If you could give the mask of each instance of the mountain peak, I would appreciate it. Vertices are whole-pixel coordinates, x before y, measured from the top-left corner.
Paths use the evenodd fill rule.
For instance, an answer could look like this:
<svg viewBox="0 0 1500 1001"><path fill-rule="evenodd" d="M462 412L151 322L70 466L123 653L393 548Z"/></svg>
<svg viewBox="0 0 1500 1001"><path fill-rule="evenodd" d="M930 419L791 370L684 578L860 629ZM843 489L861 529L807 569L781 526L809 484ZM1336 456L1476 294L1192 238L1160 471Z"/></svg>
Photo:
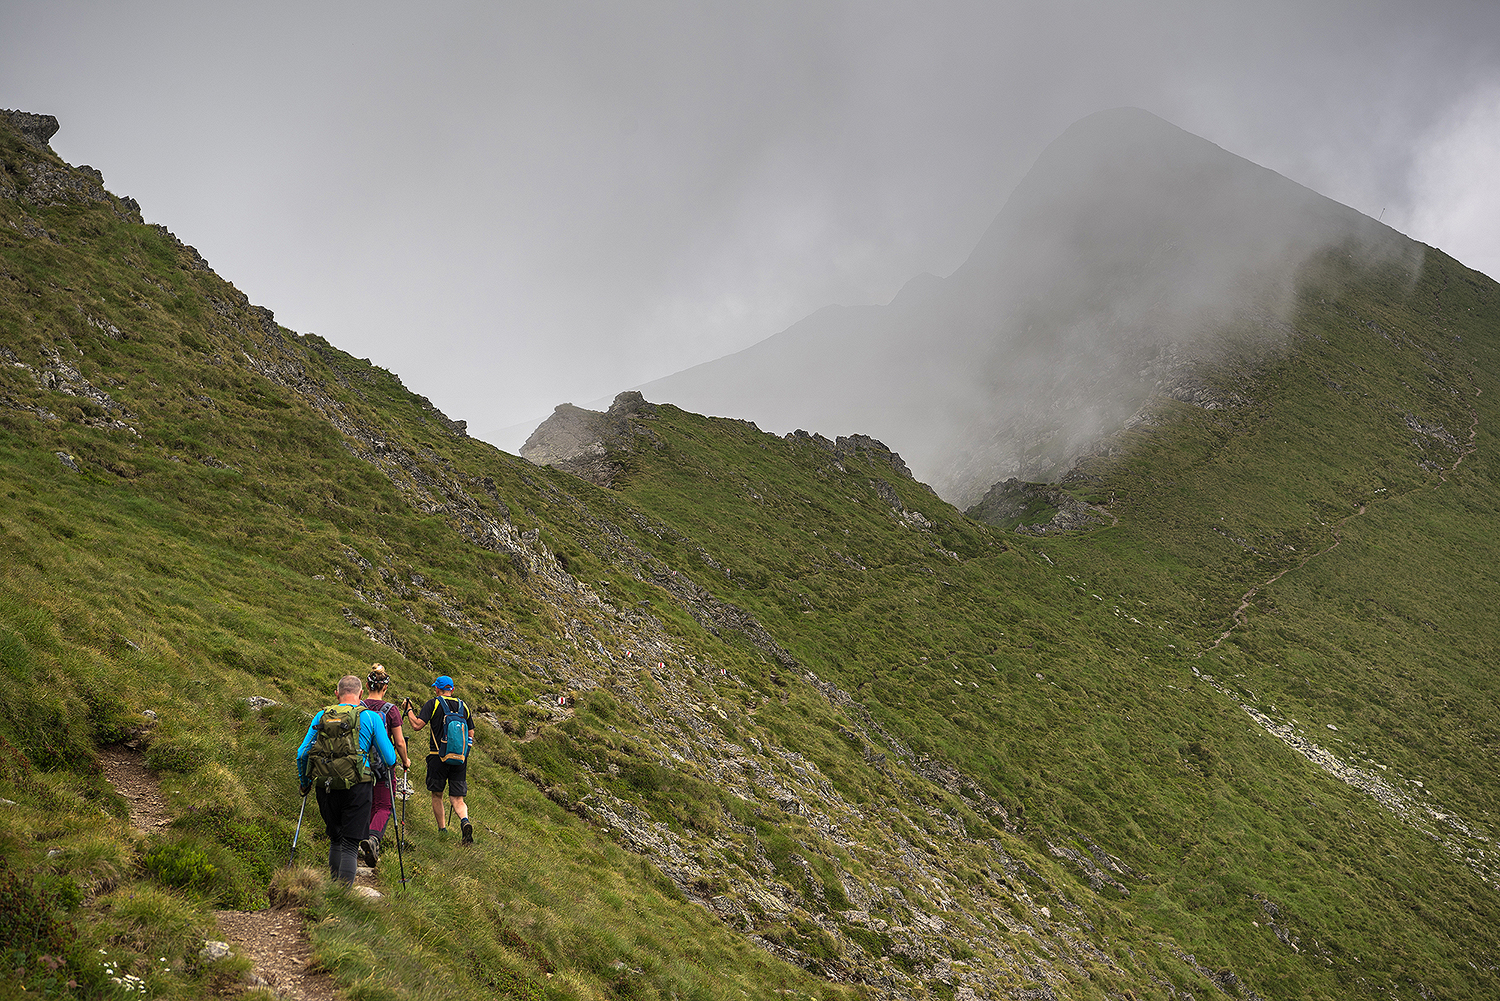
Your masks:
<svg viewBox="0 0 1500 1001"><path fill-rule="evenodd" d="M1345 245L1362 260L1416 262L1421 250L1385 226L1137 107L1102 110L1075 123L1046 148L1012 194L963 266L945 281L915 279L887 306L824 311L747 350L643 386L651 395L696 410L745 418L779 431L802 426L831 435L858 429L892 443L945 499L966 507L1003 479L1058 480L1103 437L1121 428L1148 403L1222 358L1228 340L1255 350L1280 350L1288 337L1285 320L1300 268L1325 248Z"/></svg>

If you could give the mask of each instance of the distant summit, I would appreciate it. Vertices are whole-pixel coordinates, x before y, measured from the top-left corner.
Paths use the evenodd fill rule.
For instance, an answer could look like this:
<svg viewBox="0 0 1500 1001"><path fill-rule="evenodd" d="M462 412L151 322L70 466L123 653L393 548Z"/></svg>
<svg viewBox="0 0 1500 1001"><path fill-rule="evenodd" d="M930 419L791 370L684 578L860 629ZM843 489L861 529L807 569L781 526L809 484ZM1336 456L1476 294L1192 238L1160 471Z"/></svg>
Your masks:
<svg viewBox="0 0 1500 1001"><path fill-rule="evenodd" d="M639 387L651 397L700 411L749 419L778 430L805 426L831 435L857 429L889 441L944 498L966 507L1003 479L1057 480L1082 456L1162 393L1192 398L1202 370L1233 350L1272 350L1292 336L1285 322L1302 264L1327 247L1373 258L1417 260L1421 248L1377 222L1137 108L1098 112L1073 125L1041 154L962 267L947 279L915 278L888 306L828 307L750 348Z"/></svg>

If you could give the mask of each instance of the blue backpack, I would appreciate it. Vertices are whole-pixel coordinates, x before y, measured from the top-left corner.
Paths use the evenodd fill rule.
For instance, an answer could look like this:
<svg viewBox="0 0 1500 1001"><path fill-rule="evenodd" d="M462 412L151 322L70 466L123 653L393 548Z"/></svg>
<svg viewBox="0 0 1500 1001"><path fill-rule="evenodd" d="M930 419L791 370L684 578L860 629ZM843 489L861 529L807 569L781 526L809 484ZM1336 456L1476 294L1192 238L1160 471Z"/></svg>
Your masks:
<svg viewBox="0 0 1500 1001"><path fill-rule="evenodd" d="M441 761L461 763L465 761L469 747L468 709L461 700L455 699L458 707L457 712L450 708L448 701L441 696L436 696L443 709L443 721L439 734L438 747Z"/></svg>

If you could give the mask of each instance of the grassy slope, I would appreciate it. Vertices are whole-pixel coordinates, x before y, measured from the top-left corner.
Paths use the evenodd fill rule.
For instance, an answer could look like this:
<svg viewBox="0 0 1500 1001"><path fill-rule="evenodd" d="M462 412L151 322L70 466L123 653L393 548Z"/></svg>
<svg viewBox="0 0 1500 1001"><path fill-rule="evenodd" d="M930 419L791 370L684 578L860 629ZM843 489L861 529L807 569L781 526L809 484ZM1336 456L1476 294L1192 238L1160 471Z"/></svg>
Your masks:
<svg viewBox="0 0 1500 1001"><path fill-rule="evenodd" d="M1163 614L1214 633L1231 626L1229 598L1289 567L1292 571L1258 595L1248 620L1219 651L1247 674L1241 688L1307 722L1340 726L1338 733L1411 778L1425 779L1432 796L1481 822L1500 794L1496 772L1474 766L1495 751L1493 671L1487 664L1499 620L1492 600L1495 564L1492 403L1496 375L1495 284L1434 251L1412 291L1376 284L1309 301L1299 324L1308 335L1296 357L1266 370L1255 382L1258 405L1242 418L1202 421L1224 443L1203 447L1204 436L1184 442L1168 438L1143 443L1132 461L1106 473L1124 521L1118 542L1089 552L1116 556L1108 570L1120 587L1148 572ZM1179 568L1206 562L1222 590L1218 600L1201 601L1202 579ZM1218 515L1219 538L1203 530Z"/></svg>
<svg viewBox="0 0 1500 1001"><path fill-rule="evenodd" d="M961 558L898 564L861 535L874 497L851 512L817 497L784 496L770 523L754 516L746 492L774 493L744 431L669 411L665 422L693 447L646 453L624 493L701 538L724 537L713 525L736 525L733 544L713 550L719 560L768 573L766 587L717 585L726 596L752 610L811 668L860 694L894 733L957 764L1049 838L1083 832L1126 860L1149 884L1126 907L1190 945L1204 964L1233 968L1269 995L1332 996L1378 987L1478 996L1493 990L1495 890L1435 843L1293 754L1192 673L1222 675L1243 700L1279 721L1294 720L1343 759L1475 826L1483 837L1459 839L1493 878L1494 736L1494 495L1487 444L1497 319L1494 284L1433 251L1415 287L1394 273L1344 271L1330 260L1308 281L1294 356L1224 376L1255 403L1229 412L1181 409L1076 489L1092 500L1109 500L1120 524L1076 538L1017 541L1007 554L929 497L907 500L939 523L932 540ZM1223 645L1211 650L1246 592L1285 571ZM830 558L832 548L870 567L853 574Z"/></svg>
<svg viewBox="0 0 1500 1001"><path fill-rule="evenodd" d="M234 971L193 968L207 906L257 906L288 842L297 802L286 761L334 678L380 658L411 684L441 666L502 717L527 723L527 702L586 674L585 630L618 654L643 638L673 652L667 672L604 672L575 719L524 743L487 730L473 806L491 835L461 860L418 832L414 886L391 908L370 912L331 895L313 903L319 955L359 997L844 995L745 941L565 804L605 790L717 858L709 891L749 899L745 873L810 908L750 917L761 939L830 971L856 959L828 939L830 928L926 980L902 989L951 996L955 976L904 959L888 937L841 923L841 897L904 878L891 857L921 845L937 877L904 899L953 897L944 918L958 926L997 901L1032 931L993 926L985 952L953 958L990 968L1009 991L1033 985L1046 963L1032 943L1084 939L1107 960L1052 971L1053 990L1072 996L1210 994L1208 976L1229 969L1263 996L1342 997L1362 988L1480 997L1494 994L1495 894L1436 843L1288 751L1190 670L1202 664L1313 730L1337 706L1339 733L1475 824L1493 803L1493 696L1480 662L1494 629L1479 586L1489 572L1484 441L1445 482L1416 461L1452 462L1428 437L1418 453L1403 413L1466 438L1470 411L1490 398L1493 290L1435 254L1416 290L1374 282L1308 298L1302 360L1244 376L1255 412L1182 412L1084 489L1113 500L1119 526L1072 539L1022 540L974 523L880 464L766 436L745 425L659 408L612 495L458 438L392 377L310 338L286 338L161 232L119 219L108 206L38 208L0 199L0 343L34 371L56 367L53 348L124 411L43 386L14 364L0 368L1 730L10 899L61 905L10 931L34 991L47 987L46 952L99 995L110 991L96 947L137 965L167 955L172 972L148 974L154 993L197 997ZM664 689L729 709L716 737L793 749L871 819L850 847L762 797L739 800L671 728ZM877 768L847 736L859 723L739 634L710 635L672 594L671 568L753 613L803 667L851 692L896 741L965 775L949 790L896 763ZM142 843L123 828L124 806L93 769L92 747L131 735L146 708L159 716L145 740L180 820ZM496 519L502 510L621 611L646 600L658 626L549 589L533 565L460 536L444 476ZM1367 501L1338 547L1269 588L1229 643L1194 660L1229 623L1240 594L1328 542L1328 527ZM1095 847L1119 856L1135 874L1096 892L1055 851ZM901 525L870 482L878 476L933 525ZM1042 899L1077 908L1060 931L1037 919ZM373 430L406 465L354 454ZM241 355L293 364L273 381ZM286 705L252 714L239 699L252 693ZM981 792L1000 801L1009 820L979 815ZM889 895L870 902L894 924L903 918ZM1397 350L1363 321L1412 340ZM1429 323L1439 287L1448 330ZM3 135L8 162L32 155ZM22 235L39 222L58 243ZM1022 864L999 873L997 850Z"/></svg>
<svg viewBox="0 0 1500 1001"><path fill-rule="evenodd" d="M0 546L6 571L0 584L0 719L4 796L15 804L1 814L8 938L29 994L60 991L69 976L91 997L118 994L109 973L144 975L153 996L203 996L239 972L197 964L197 947L212 928L207 906L263 907L269 874L286 860L298 803L289 762L311 711L326 701L334 678L381 658L415 695L435 664L474 684L486 668L465 625L497 625L511 639L518 663L494 665L500 705L515 707L540 690L519 671L519 657L560 647L550 611L528 593L512 559L468 545L444 521L415 509L302 400L251 369L241 355L272 337L229 285L202 270L163 232L116 218L111 206L41 208L0 200L0 342L10 353L0 375ZM495 761L515 759L509 740L489 735L472 806L491 836L462 860L418 829L413 882L400 907L372 914L333 895L312 904L319 957L362 997L593 997L620 989L635 996L772 996L778 989L834 998L843 992L756 948L683 899L676 887ZM290 345L308 377L381 419L432 467L476 457L514 504L539 511L550 533L576 528L551 474L449 433L395 380L311 340ZM178 824L143 841L126 831L124 803L101 779L93 746L139 735L145 709L157 716L144 739ZM108 392L118 408L40 385L31 372L57 368L54 348L81 379ZM323 359L346 361L362 381L352 393ZM4 154L12 165L36 158L7 133ZM241 700L254 693L284 705L252 714ZM350 615L400 647L373 646ZM327 849L304 827L307 858ZM24 224L45 226L51 240L23 236ZM371 978L377 955L391 968ZM101 425L119 417L135 431ZM43 956L65 958L59 974Z"/></svg>

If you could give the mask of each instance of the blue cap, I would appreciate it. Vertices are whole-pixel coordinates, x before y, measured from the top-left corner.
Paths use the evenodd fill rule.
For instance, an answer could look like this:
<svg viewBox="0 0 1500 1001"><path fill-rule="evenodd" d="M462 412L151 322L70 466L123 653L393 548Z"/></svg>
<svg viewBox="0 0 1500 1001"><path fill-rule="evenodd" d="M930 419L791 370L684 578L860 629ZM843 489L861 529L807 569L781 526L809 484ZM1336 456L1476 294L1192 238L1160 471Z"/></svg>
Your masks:
<svg viewBox="0 0 1500 1001"><path fill-rule="evenodd" d="M442 690L453 689L454 683L451 677L444 675L436 678L431 687Z"/></svg>

